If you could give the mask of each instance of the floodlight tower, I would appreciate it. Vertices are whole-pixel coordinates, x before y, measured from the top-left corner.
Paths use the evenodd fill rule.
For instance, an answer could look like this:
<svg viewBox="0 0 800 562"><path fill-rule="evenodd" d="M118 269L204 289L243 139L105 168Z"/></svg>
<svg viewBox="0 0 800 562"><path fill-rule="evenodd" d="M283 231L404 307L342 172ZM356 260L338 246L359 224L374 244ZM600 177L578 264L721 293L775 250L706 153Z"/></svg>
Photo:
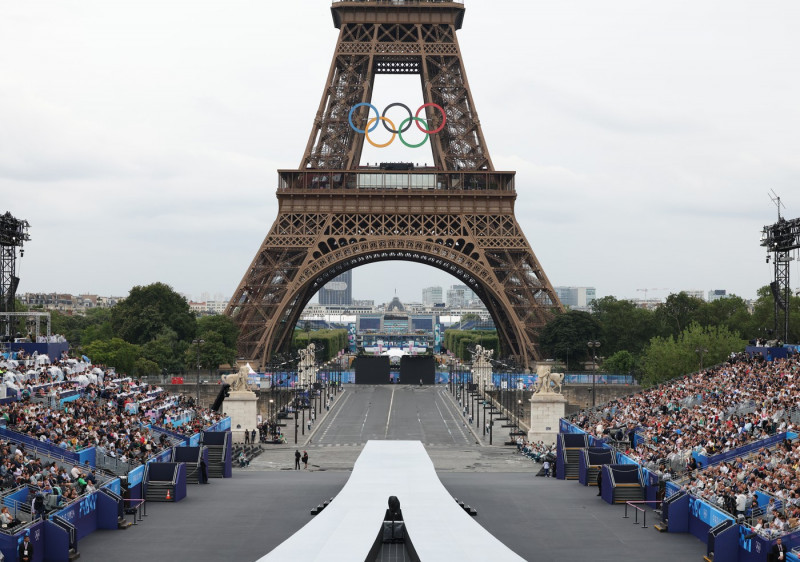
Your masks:
<svg viewBox="0 0 800 562"><path fill-rule="evenodd" d="M782 217L780 211L782 204L779 197L773 193L774 197L772 197L778 208L778 222L772 225L765 226L762 231L761 245L767 248L767 262L772 258L774 266L774 279L770 286L775 305L774 337L779 340L787 342L789 335L790 299L791 295L790 284L790 262L794 260L791 253L800 247L800 218L787 220Z"/></svg>
<svg viewBox="0 0 800 562"><path fill-rule="evenodd" d="M17 248L20 248L20 258L24 255L23 243L30 240L28 232L30 226L27 221L18 219L12 216L9 211L0 216L0 313L13 313L15 309L15 296L17 287L20 279L16 276L16 266ZM4 320L0 317L0 328ZM9 322L11 317L6 317Z"/></svg>

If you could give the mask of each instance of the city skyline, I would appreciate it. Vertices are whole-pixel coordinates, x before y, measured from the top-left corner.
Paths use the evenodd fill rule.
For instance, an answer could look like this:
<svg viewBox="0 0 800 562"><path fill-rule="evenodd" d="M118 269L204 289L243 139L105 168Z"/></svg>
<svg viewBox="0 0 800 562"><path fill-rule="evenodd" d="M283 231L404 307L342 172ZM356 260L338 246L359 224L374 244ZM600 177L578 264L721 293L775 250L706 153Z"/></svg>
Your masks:
<svg viewBox="0 0 800 562"><path fill-rule="evenodd" d="M800 202L792 198L800 175L796 158L800 125L800 80L794 73L800 54L800 6L787 0L757 6L741 1L683 1L645 6L630 0L603 6L584 0L568 6L536 1L509 0L501 6L470 1L459 37L472 92L496 170L516 170L516 217L553 286L594 285L600 295L635 299L684 289L725 289L748 300L773 279L759 242L761 228L778 216L767 195L771 188L784 197L785 217L799 216ZM327 0L261 5L240 1L191 5L192 26L186 26L186 8L180 5L89 1L7 3L0 7L0 47L4 71L0 78L0 190L5 210L31 223L31 239L19 264L20 292L58 291L126 295L132 286L161 281L186 294L215 293L232 294L276 214L277 169L296 166L306 145L336 38ZM354 274L353 290L361 298L418 300L423 287L461 283L440 270L398 261L361 267ZM373 102L380 107L397 100L412 104L421 99L418 76L376 79ZM363 161L431 161L428 152L365 151ZM530 53L524 66L511 53ZM792 270L795 287L800 275L798 264Z"/></svg>

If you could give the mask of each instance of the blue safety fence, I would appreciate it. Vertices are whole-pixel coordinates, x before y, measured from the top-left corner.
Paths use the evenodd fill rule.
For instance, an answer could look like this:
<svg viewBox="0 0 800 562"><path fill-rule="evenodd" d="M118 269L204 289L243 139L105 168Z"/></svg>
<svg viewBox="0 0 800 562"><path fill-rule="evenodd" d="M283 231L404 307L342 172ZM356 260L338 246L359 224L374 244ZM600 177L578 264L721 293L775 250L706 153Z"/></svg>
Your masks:
<svg viewBox="0 0 800 562"><path fill-rule="evenodd" d="M87 462L94 467L96 462L95 447L90 447L77 451L64 448L54 445L42 442L37 439L9 429L6 427L0 427L0 438L6 439L10 441L21 443L42 450L46 453L50 453L55 456L64 457L74 464L83 465Z"/></svg>

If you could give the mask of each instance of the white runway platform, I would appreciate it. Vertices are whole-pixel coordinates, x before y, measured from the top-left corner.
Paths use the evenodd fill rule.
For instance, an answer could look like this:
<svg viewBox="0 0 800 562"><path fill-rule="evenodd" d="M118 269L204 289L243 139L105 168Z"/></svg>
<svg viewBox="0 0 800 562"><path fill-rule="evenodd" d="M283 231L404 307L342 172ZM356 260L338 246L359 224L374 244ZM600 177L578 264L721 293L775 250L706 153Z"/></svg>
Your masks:
<svg viewBox="0 0 800 562"><path fill-rule="evenodd" d="M490 534L459 506L441 483L423 446L419 441L369 441L356 462L351 477L330 505L297 532L264 557L258 562L285 562L289 560L301 560L305 562L360 562L366 559L381 529L389 497L393 495L399 498L407 535L422 562L487 562L520 561L524 560Z"/></svg>

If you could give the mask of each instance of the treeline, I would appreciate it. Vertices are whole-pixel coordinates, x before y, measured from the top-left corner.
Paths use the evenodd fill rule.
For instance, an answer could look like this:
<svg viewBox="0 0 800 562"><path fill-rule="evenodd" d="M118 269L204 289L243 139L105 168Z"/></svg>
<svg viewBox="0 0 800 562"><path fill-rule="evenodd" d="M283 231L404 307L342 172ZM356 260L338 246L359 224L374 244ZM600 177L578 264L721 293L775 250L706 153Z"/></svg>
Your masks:
<svg viewBox="0 0 800 562"><path fill-rule="evenodd" d="M134 286L124 300L110 309L95 309L87 311L85 316L70 316L51 310L52 332L64 335L76 353L88 356L94 363L116 368L119 372L134 376L158 374L178 374L197 369L198 363L202 369L215 369L224 364L234 365L236 357L236 341L238 337L238 328L230 318L221 315L198 317L191 311L185 298L163 283L155 283L145 286Z"/></svg>
<svg viewBox="0 0 800 562"><path fill-rule="evenodd" d="M684 292L670 295L663 304L654 310L639 308L631 301L605 297L592 302L593 313L570 311L558 315L547 324L540 335L540 345L546 356L567 362L569 369L581 369L592 357L588 341L600 341L600 348L596 350L603 371L635 375L646 386L698 370L701 365L707 366L723 362L731 353L743 350L748 340L759 338L771 339L774 320L774 300L768 287L762 287L751 312L743 299L733 296L709 302L693 297ZM795 342L800 331L800 298L791 297L790 339Z"/></svg>
<svg viewBox="0 0 800 562"><path fill-rule="evenodd" d="M314 343L316 350L316 359L318 363L323 363L337 356L338 352L349 347L348 336L347 330L335 330L327 329L310 331L306 331L295 329L292 345L292 354L296 359L298 350L307 347L310 343Z"/></svg>
<svg viewBox="0 0 800 562"><path fill-rule="evenodd" d="M487 349L495 350L494 357L499 358L499 351L500 347L499 340L496 331L462 330L449 329L445 331L443 344L446 349L450 351L458 358L468 361L472 359L472 355L469 351L477 345L480 345Z"/></svg>

